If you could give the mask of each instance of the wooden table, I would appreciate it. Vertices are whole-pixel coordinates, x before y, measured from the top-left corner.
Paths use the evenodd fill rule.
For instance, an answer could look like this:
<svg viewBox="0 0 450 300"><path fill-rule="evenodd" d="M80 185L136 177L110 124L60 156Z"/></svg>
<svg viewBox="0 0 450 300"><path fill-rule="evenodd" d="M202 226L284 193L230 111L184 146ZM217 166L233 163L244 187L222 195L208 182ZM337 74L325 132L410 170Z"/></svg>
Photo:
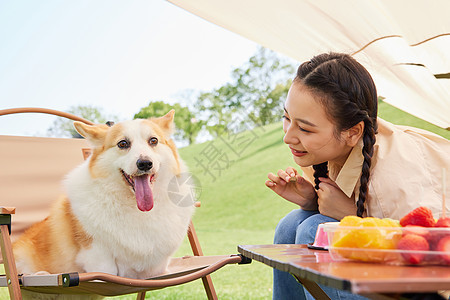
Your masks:
<svg viewBox="0 0 450 300"><path fill-rule="evenodd" d="M240 245L237 250L245 256L279 270L289 272L301 282L316 299L328 299L318 284L321 284L374 299L398 298L399 294L414 293L435 293L441 290L450 290L450 267L440 266L399 266L360 262L340 261L334 261L327 250L313 250L304 245Z"/></svg>

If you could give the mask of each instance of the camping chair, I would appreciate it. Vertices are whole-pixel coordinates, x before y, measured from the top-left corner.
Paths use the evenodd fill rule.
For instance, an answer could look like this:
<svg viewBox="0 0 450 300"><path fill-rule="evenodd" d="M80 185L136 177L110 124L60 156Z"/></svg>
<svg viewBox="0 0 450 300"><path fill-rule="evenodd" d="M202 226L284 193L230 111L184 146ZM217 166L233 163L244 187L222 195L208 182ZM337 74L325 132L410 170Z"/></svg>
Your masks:
<svg viewBox="0 0 450 300"><path fill-rule="evenodd" d="M11 299L21 299L21 289L42 293L71 294L96 294L104 296L114 296L134 293L138 293L137 299L144 299L146 291L182 284L201 278L207 295L208 299L218 299L211 278L209 274L228 264L236 264L250 263L248 259L239 255L204 256L192 222L187 233L194 256L188 256L172 259L169 265L171 273L144 280L126 278L99 272L83 273L67 273L43 275L25 275L17 274L10 240L16 239L27 227L43 219L47 216L51 204L61 192L60 186L62 178L85 158L89 155L90 151L88 144L84 139L69 139L34 137L0 136L0 150L1 170L0 175L1 193L0 210L0 243L6 275L0 276L0 286L8 287ZM92 124L91 122L71 114L53 110L37 108L0 109L0 116L19 113L43 113L55 115ZM11 228L11 215L15 213L16 208L18 216L14 216L14 224Z"/></svg>

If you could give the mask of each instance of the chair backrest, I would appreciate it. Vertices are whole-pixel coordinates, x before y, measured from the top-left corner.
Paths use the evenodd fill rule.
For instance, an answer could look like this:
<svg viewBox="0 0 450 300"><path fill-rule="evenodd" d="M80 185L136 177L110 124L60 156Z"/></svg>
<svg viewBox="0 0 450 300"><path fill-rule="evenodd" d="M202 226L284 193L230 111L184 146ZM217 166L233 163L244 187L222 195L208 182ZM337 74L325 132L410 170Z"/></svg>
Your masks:
<svg viewBox="0 0 450 300"><path fill-rule="evenodd" d="M17 213L13 215L12 240L16 238L27 228L33 224L47 217L51 205L64 191L62 183L66 174L84 160L82 150L89 147L84 139L69 139L34 137L4 136L0 135L0 193L1 205L15 207Z"/></svg>
<svg viewBox="0 0 450 300"><path fill-rule="evenodd" d="M8 136L0 135L0 206L9 207L15 207L16 213L13 217L11 240L17 239L29 226L46 218L54 201L64 193L62 182L67 173L89 156L90 150L87 141L83 139L70 139L35 137ZM19 113L41 113L54 115L91 124L92 122L72 114L45 108L13 108L0 110L0 116ZM12 255L12 249L9 249L6 265L14 265L12 271L5 267L7 275L15 274L10 287L10 294L20 299L20 292L18 280ZM192 249L195 256L204 256L193 225L191 220L187 234ZM208 299L218 299L210 276L206 275L201 277ZM138 299L145 299L145 290L139 294ZM5 248L12 248L8 247L2 247L2 255ZM198 201L195 206L200 206ZM11 243L8 236L7 240Z"/></svg>

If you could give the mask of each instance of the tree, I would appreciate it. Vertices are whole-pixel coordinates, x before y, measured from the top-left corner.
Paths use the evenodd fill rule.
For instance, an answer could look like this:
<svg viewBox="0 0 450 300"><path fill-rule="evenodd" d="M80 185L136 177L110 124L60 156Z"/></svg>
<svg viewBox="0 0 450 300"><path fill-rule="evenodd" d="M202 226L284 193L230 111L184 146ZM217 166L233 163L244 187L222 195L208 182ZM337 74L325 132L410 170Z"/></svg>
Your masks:
<svg viewBox="0 0 450 300"><path fill-rule="evenodd" d="M249 118L254 125L265 125L271 123L280 119L283 112L283 104L292 81L290 80L294 75L295 68L291 62L281 58L276 53L265 48L261 47L254 56L253 56L242 66L233 70L232 75L232 82L224 85L210 92L201 93L195 106L198 111L202 112L205 117L207 124L206 128L215 135L235 130L236 126L236 120L245 120L241 122L248 122ZM242 124L241 128L249 128Z"/></svg>
<svg viewBox="0 0 450 300"><path fill-rule="evenodd" d="M105 123L108 121L117 121L117 116L106 116L102 113L100 108L95 107L91 106L83 106L72 106L67 112L74 114L95 123ZM52 125L47 131L47 136L58 137L62 137L83 138L75 129L73 125L73 121L68 119L63 118L59 118L54 121Z"/></svg>
<svg viewBox="0 0 450 300"><path fill-rule="evenodd" d="M268 49L261 47L253 57L241 67L234 70L232 76L235 81L236 93L234 96L235 106L239 107L242 111L247 113L252 120L260 125L264 125L272 123L279 120L283 112L283 103L286 97L295 69L292 63L286 61L281 58L274 52Z"/></svg>
<svg viewBox="0 0 450 300"><path fill-rule="evenodd" d="M217 136L228 131L229 125L232 121L233 113L236 112L236 108L229 104L230 94L234 94L234 87L230 84L225 84L227 85L209 92L202 92L199 96L195 106L200 116L206 116L206 120L203 122L208 132L214 136Z"/></svg>
<svg viewBox="0 0 450 300"><path fill-rule="evenodd" d="M198 119L188 108L181 105L177 103L173 105L168 104L161 101L156 101L154 102L150 102L148 106L142 108L134 117L135 119L138 118L146 119L146 118L163 116L172 109L175 109L174 121L176 129L174 135L175 139L185 140L190 144L194 143L196 138L204 125L205 122Z"/></svg>

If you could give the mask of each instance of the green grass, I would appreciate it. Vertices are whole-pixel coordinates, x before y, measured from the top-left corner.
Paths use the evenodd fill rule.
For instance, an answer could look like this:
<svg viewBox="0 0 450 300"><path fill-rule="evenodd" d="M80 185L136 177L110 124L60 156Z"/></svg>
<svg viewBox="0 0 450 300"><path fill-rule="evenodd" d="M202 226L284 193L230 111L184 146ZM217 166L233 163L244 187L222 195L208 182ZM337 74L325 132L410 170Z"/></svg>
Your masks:
<svg viewBox="0 0 450 300"><path fill-rule="evenodd" d="M277 196L263 185L269 172L273 172L294 164L289 151L283 143L283 135L281 122L233 136L240 145L231 143L226 137L180 149L180 154L189 166L191 171L198 179L201 190L201 207L197 209L193 221L205 255L237 254L237 244L272 244L274 229L279 219L296 207ZM271 299L272 277L272 269L258 262L247 265L229 265L212 274L212 277L219 299ZM419 127L432 131L450 139L450 132L411 116L385 103L380 103L379 116L394 123ZM147 293L147 299L206 299L201 281L196 281L191 283ZM192 254L187 239L177 253L177 257ZM221 163L219 168L214 168L214 164L205 169L208 162L206 157L219 154L212 162ZM7 299L7 292L3 289L0 299ZM118 297L120 299L135 299L135 295ZM197 161L202 161L203 166ZM234 152L229 146L233 146Z"/></svg>
<svg viewBox="0 0 450 300"><path fill-rule="evenodd" d="M382 101L379 106L379 116L382 118L395 124L411 126L421 128L433 132L446 138L450 140L450 131L439 127L409 114L388 104Z"/></svg>

